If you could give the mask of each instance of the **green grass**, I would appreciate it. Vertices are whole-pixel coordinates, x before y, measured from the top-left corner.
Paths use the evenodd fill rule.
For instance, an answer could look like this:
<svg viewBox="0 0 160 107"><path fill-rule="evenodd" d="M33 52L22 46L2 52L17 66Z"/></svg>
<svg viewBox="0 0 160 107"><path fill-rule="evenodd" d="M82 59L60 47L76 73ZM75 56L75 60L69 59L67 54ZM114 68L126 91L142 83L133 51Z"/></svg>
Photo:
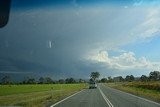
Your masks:
<svg viewBox="0 0 160 107"><path fill-rule="evenodd" d="M48 106L70 95L76 92L85 88L86 88L86 84L45 84L43 85L37 84L33 85L1 85L0 88L0 106L6 106L4 105L11 106L17 105L20 106L41 107Z"/></svg>
<svg viewBox="0 0 160 107"><path fill-rule="evenodd" d="M0 96L15 94L27 93L34 92L39 92L43 91L56 90L71 88L73 88L77 85L78 86L79 84L35 84L33 85L1 85L0 88Z"/></svg>
<svg viewBox="0 0 160 107"><path fill-rule="evenodd" d="M43 85L39 85L35 84L36 85L1 85L0 88L0 96L9 95L14 94L27 93L34 92L45 91L53 89L51 88L54 87L54 90L59 89L60 89L60 85L59 84L57 85L50 85L52 84L46 85L47 84Z"/></svg>
<svg viewBox="0 0 160 107"><path fill-rule="evenodd" d="M152 100L158 102L160 102L160 91L148 89L146 88L138 87L136 87L140 85L140 87L143 83L139 83L137 82L138 83L132 82L128 82L130 83L126 82L121 83L123 82L118 82L116 83L106 83L105 85L109 86L109 87L117 89L123 91L136 95L142 97ZM145 84L143 85L148 84L152 84L150 83L144 83Z"/></svg>
<svg viewBox="0 0 160 107"><path fill-rule="evenodd" d="M146 89L153 90L160 91L160 82L158 81L142 82L138 81L140 82L136 81L138 82L134 81L136 82L129 82L123 85L126 86L133 87Z"/></svg>

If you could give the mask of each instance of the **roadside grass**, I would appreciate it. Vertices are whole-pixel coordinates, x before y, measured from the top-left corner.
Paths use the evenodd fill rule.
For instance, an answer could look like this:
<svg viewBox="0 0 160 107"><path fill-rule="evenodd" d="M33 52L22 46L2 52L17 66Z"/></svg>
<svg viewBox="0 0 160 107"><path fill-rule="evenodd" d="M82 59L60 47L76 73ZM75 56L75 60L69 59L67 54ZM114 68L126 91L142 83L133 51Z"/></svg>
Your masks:
<svg viewBox="0 0 160 107"><path fill-rule="evenodd" d="M5 85L1 85L0 88L0 106L13 106L36 107L45 107L49 106L62 99L70 95L87 87L87 84L43 84L39 85L41 84L37 84L33 85L10 85L12 86Z"/></svg>
<svg viewBox="0 0 160 107"><path fill-rule="evenodd" d="M53 87L53 90L57 90L61 89L62 84L61 86L61 84L34 84L30 85L0 85L0 96L7 95L15 94L26 93L34 92L47 91L51 90ZM68 87L67 85L63 85L63 87L63 88Z"/></svg>
<svg viewBox="0 0 160 107"><path fill-rule="evenodd" d="M160 103L160 91L155 88L154 90L151 88L146 88L147 86L144 85L148 84L149 84L149 87L150 87L153 82L148 83L144 82L145 83L141 82L136 82L138 83L134 82L116 82L114 83L105 83L105 85L110 87L113 88L129 93L134 94L134 95L146 98L150 100L152 100ZM154 84L158 85L157 84L157 83L154 82ZM142 86L145 86L145 89L144 87Z"/></svg>
<svg viewBox="0 0 160 107"><path fill-rule="evenodd" d="M159 81L155 81L145 82L136 81L134 82L129 82L125 84L124 85L124 86L128 86L133 87L146 89L153 90L160 91L160 82Z"/></svg>

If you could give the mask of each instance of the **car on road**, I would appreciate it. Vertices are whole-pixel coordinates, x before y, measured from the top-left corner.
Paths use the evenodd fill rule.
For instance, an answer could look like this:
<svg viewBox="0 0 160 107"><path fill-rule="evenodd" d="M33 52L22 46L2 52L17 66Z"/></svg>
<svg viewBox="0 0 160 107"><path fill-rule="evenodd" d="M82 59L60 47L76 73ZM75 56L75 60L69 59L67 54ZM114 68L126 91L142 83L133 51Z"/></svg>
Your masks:
<svg viewBox="0 0 160 107"><path fill-rule="evenodd" d="M96 86L98 86L96 82L90 82L89 85L89 89L94 89L98 87Z"/></svg>

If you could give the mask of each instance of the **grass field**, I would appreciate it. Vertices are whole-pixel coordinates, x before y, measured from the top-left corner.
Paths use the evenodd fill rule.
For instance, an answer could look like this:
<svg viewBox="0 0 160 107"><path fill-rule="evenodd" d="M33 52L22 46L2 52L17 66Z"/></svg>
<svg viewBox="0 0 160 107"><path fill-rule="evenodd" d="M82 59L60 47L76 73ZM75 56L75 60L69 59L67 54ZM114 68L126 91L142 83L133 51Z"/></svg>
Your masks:
<svg viewBox="0 0 160 107"><path fill-rule="evenodd" d="M87 85L85 84L45 84L41 85L39 84L36 84L32 85L0 85L0 106L6 106L4 105L11 106L20 106L41 107L48 106L74 93L87 87Z"/></svg>
<svg viewBox="0 0 160 107"><path fill-rule="evenodd" d="M157 82L143 82L145 83L141 82L117 82L113 83L108 83L104 84L106 85L113 88L123 91L136 95L142 97L158 102L160 102L160 91L158 90L159 89L154 87L159 87L160 83L159 85L159 82L155 83Z"/></svg>

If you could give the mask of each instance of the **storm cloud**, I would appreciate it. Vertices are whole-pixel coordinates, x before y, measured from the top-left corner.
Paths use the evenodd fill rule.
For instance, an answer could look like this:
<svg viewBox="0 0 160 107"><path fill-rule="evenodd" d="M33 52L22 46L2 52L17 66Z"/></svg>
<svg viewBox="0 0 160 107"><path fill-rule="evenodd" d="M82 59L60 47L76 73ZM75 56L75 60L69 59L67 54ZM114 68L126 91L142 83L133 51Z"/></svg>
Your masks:
<svg viewBox="0 0 160 107"><path fill-rule="evenodd" d="M119 54L126 50L122 50L121 47L137 41L144 41L149 38L151 38L159 34L159 29L160 27L157 22L159 21L158 15L160 15L158 11L156 11L160 8L151 6L149 8L145 9L133 4L132 6L112 6L80 6L74 2L74 6L72 8L68 8L52 7L52 6L40 8L16 9L11 10L10 20L8 24L4 29L0 29L0 54L1 58L0 63L1 64L0 71L13 71L13 73L24 72L30 72L35 74L33 75L47 75L52 74L54 78L70 77L83 78L88 78L91 71L99 71L104 77L105 75L109 76L130 74L134 74L138 75L137 71L133 69L123 69L123 73L121 68L117 66L115 69L106 64L107 59L103 59L104 61L97 59L95 55L101 51L106 52L111 52L113 51ZM127 55L131 55L133 61L136 59L136 53L134 57L131 53L126 53ZM125 58L120 60L114 60L118 64L122 64L117 61L121 61L125 62ZM120 56L115 56L111 54L111 56L116 58L120 58ZM109 58L108 56L104 56L105 58ZM109 59L113 63L113 59ZM159 67L159 63L155 66ZM145 69L141 69L142 71L147 70ZM10 66L8 68L3 66ZM133 63L137 63L135 60ZM152 69L147 69L148 70L147 72ZM150 25L152 28L151 30Z"/></svg>

